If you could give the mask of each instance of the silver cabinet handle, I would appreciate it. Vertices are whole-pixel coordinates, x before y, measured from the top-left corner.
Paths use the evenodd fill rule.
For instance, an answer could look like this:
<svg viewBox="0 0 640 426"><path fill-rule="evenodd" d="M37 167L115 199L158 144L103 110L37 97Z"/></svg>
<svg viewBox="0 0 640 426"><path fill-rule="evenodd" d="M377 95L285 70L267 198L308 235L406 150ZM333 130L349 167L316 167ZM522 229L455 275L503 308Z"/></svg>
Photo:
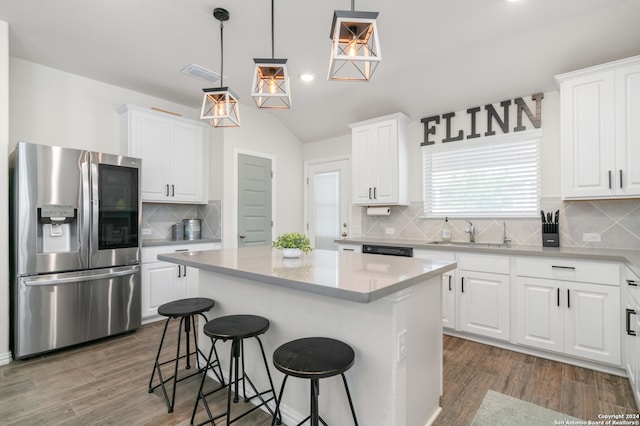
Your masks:
<svg viewBox="0 0 640 426"><path fill-rule="evenodd" d="M373 190L373 198L376 199L377 199L377 187L374 187Z"/></svg>
<svg viewBox="0 0 640 426"><path fill-rule="evenodd" d="M166 188L166 196L169 196L169 186L167 183Z"/></svg>
<svg viewBox="0 0 640 426"><path fill-rule="evenodd" d="M175 196L175 185L172 184L171 187L171 196Z"/></svg>
<svg viewBox="0 0 640 426"><path fill-rule="evenodd" d="M623 172L621 168L619 171L619 182L620 188L623 188Z"/></svg>
<svg viewBox="0 0 640 426"><path fill-rule="evenodd" d="M243 238L242 239L246 238L246 234L242 233L239 235L239 238Z"/></svg>
<svg viewBox="0 0 640 426"><path fill-rule="evenodd" d="M608 183L609 189L612 189L612 173L610 169L608 172Z"/></svg>
<svg viewBox="0 0 640 426"><path fill-rule="evenodd" d="M368 198L371 199L372 199L371 192L372 188L370 187L368 191L369 193Z"/></svg>
<svg viewBox="0 0 640 426"><path fill-rule="evenodd" d="M566 266L552 265L551 267L556 269L560 269L575 270L575 267L570 266Z"/></svg>

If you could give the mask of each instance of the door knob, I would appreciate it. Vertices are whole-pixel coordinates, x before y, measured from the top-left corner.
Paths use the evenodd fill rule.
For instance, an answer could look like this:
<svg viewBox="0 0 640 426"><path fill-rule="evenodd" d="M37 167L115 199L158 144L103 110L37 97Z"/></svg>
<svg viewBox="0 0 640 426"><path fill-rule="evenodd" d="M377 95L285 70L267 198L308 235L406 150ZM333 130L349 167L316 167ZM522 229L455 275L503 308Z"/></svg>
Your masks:
<svg viewBox="0 0 640 426"><path fill-rule="evenodd" d="M243 233L238 236L241 238L246 238L246 235Z"/></svg>

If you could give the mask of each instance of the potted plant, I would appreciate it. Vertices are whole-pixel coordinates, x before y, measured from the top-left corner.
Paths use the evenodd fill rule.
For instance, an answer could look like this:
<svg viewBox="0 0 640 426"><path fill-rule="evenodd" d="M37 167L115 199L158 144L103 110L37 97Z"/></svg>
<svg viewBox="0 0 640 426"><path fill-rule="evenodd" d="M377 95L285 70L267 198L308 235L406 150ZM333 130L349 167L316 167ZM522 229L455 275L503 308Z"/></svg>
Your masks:
<svg viewBox="0 0 640 426"><path fill-rule="evenodd" d="M312 249L309 238L303 234L295 232L288 232L280 235L272 242L272 246L277 249L281 249L284 258L292 258L299 257L302 252L309 253Z"/></svg>

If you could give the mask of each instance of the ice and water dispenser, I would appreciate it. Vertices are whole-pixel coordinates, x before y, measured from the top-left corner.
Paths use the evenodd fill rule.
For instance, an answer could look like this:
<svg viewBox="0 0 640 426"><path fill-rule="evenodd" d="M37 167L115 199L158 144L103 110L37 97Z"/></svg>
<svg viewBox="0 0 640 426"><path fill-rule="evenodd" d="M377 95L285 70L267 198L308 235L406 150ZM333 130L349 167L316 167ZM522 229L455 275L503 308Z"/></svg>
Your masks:
<svg viewBox="0 0 640 426"><path fill-rule="evenodd" d="M48 253L71 252L77 251L78 233L77 207L69 205L44 205L38 208L38 220L37 247L38 253Z"/></svg>

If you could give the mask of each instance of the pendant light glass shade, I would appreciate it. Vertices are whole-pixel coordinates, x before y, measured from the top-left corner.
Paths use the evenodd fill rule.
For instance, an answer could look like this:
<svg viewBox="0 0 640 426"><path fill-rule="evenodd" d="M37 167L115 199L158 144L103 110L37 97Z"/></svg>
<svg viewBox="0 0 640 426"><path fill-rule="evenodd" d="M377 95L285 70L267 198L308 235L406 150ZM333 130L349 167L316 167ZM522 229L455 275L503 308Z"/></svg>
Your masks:
<svg viewBox="0 0 640 426"><path fill-rule="evenodd" d="M289 74L286 65L287 59L254 59L255 65L253 82L251 95L259 108L287 109L291 107L290 83Z"/></svg>
<svg viewBox="0 0 640 426"><path fill-rule="evenodd" d="M201 119L206 120L214 127L239 127L240 123L240 117L237 98L227 87L220 87L218 88L209 88L203 89L204 95L201 113Z"/></svg>
<svg viewBox="0 0 640 426"><path fill-rule="evenodd" d="M216 88L207 88L203 89L204 94L200 118L207 121L212 127L240 127L240 122L239 106L237 96L227 87L223 87L224 71L224 47L223 36L224 22L229 20L229 12L222 8L215 8L212 15L220 22L221 56L220 87Z"/></svg>
<svg viewBox="0 0 640 426"><path fill-rule="evenodd" d="M381 60L381 55L376 20L379 12L341 11L335 10L334 14L331 32L332 46L328 80L355 81L369 81Z"/></svg>

